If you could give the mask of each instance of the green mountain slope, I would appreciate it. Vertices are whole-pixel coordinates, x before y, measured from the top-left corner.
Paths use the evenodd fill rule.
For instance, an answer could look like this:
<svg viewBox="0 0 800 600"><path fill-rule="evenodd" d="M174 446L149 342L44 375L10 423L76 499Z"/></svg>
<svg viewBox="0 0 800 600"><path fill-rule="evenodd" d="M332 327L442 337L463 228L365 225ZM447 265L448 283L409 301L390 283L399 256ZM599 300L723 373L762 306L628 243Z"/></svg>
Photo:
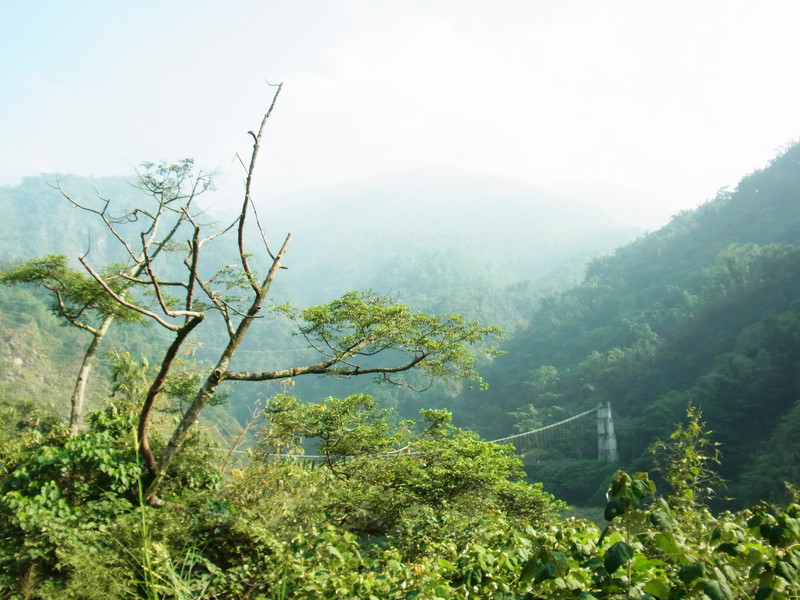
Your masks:
<svg viewBox="0 0 800 600"><path fill-rule="evenodd" d="M549 421L610 400L615 413L623 461L633 468L646 468L648 446L658 437L667 436L690 402L701 408L724 454L722 474L730 480L729 493L744 503L781 497L780 481L799 479L800 449L800 243L800 146L794 146L773 160L768 167L743 178L737 188L696 209L676 215L669 225L589 264L583 284L543 301L532 317L530 327L518 333L486 375L491 386L490 399L471 397L464 402L487 436L538 424L535 420L508 413L521 412ZM551 467L547 477L567 481L579 467L563 465L561 470Z"/></svg>

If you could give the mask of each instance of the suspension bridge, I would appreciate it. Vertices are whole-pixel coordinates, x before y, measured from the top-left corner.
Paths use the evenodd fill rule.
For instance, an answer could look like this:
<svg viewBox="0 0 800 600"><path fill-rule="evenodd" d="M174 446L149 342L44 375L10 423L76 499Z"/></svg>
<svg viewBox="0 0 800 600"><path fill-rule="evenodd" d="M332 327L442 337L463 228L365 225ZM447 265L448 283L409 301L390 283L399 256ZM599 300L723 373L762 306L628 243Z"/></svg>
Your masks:
<svg viewBox="0 0 800 600"><path fill-rule="evenodd" d="M542 462L559 457L596 459L608 462L618 461L618 449L610 403L606 403L546 426L529 431L490 441L499 444L513 444L516 451L526 457L526 462Z"/></svg>
<svg viewBox="0 0 800 600"><path fill-rule="evenodd" d="M527 464L543 463L558 458L572 458L595 459L608 462L616 462L618 458L618 449L610 403L606 403L543 427L490 441L499 444L513 444L516 452L523 455ZM294 455L278 455L275 457L317 461L327 459L322 455L292 454ZM414 454L413 448L406 447L385 454L386 458L400 454Z"/></svg>

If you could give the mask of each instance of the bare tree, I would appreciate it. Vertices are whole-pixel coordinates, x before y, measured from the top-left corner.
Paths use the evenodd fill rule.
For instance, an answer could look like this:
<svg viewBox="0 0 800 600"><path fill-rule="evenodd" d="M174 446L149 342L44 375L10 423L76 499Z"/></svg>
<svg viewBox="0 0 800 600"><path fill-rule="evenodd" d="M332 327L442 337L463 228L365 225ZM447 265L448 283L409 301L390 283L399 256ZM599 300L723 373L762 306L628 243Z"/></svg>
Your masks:
<svg viewBox="0 0 800 600"><path fill-rule="evenodd" d="M161 503L157 493L170 465L202 411L224 381L267 381L313 374L346 377L369 374L394 383L393 375L417 368L433 377L479 380L470 346L499 331L462 320L459 315L442 317L413 312L407 307L371 293L350 293L330 303L300 311L282 306L285 315L297 322L299 332L320 355L318 362L272 371L235 371L229 366L251 326L260 318L272 284L281 267L292 238L288 233L276 253L272 251L256 215L251 195L253 178L264 131L281 90L279 85L256 133L248 132L254 142L248 165L242 164L246 173L243 198L238 213L228 227L212 231L188 205L205 184L199 177L165 165L149 167L140 177L160 211L172 211L190 236L183 248L183 275L177 278L158 275L165 266L155 260L154 251L165 247L151 244L146 232L141 234L136 252L112 221L104 219L114 236L124 245L136 268L127 279L133 287L146 288L154 299L150 307L117 294L107 280L82 257L84 267L114 300L129 310L136 311L173 333L172 341L162 359L160 368L143 401L138 428L141 455L151 475L147 499L154 506ZM192 332L203 322L208 311L220 316L227 332L227 343L170 438L161 456L156 459L146 439L151 412L179 351ZM222 267L206 278L201 252L208 243L232 231L236 232L236 264ZM257 276L245 247L245 228L249 215L254 215L268 264L265 276ZM159 215L137 209L128 215L128 222L143 218L154 227ZM240 283L246 296L235 292Z"/></svg>

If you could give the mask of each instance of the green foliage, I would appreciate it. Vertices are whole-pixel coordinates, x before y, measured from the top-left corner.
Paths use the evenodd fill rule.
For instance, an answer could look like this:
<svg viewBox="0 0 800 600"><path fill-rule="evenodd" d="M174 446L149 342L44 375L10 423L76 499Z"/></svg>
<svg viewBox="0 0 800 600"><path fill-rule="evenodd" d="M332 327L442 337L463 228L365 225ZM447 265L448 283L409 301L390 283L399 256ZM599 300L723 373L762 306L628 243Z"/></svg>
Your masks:
<svg viewBox="0 0 800 600"><path fill-rule="evenodd" d="M6 271L0 273L0 283L11 285L30 283L40 284L53 294L52 312L72 323L78 322L92 317L92 311L102 318L112 316L121 322L140 322L144 319L140 314L124 307L111 297L101 285L92 277L70 269L67 264L67 258L63 255L48 255L18 264ZM126 293L129 283L118 277L108 276L107 281L114 292L130 301L130 296Z"/></svg>
<svg viewBox="0 0 800 600"><path fill-rule="evenodd" d="M714 508L741 508L759 500L787 501L782 481L797 479L796 411L800 352L800 246L800 212L794 199L800 186L799 146L795 144L765 169L743 179L736 190L727 192L695 210L679 214L668 225L589 265L584 282L570 290L544 299L530 317L530 327L514 336L503 348L509 352L481 370L492 389L491 402L465 393L452 405L460 415L470 415L467 422L488 438L505 436L516 427L557 422L547 414L557 407L572 415L608 401L613 403L622 464L629 471L648 468L649 448L658 439L664 439L689 402L701 408L727 458L719 472L728 483L727 499L717 498L710 504ZM549 489L564 490L564 479L555 474L544 482Z"/></svg>
<svg viewBox="0 0 800 600"><path fill-rule="evenodd" d="M588 598L620 597L637 598L794 598L800 591L800 582L794 564L800 557L796 546L800 532L797 519L799 506L791 505L784 511L759 507L734 514L724 513L716 517L692 503L702 494L710 473L703 450L708 444L697 412L691 409L688 424L675 432L669 454L661 454L664 466L681 493L670 495L677 500L677 506L656 495L656 485L642 472L632 477L621 471L615 475L609 489L605 512L609 524L599 536L589 528L565 523L558 529L548 554L531 558L523 569L521 579L538 597L559 598L583 597Z"/></svg>
<svg viewBox="0 0 800 600"><path fill-rule="evenodd" d="M543 465L537 472L590 494L610 478L603 510L607 526L556 517L561 506L537 484L529 485L513 452L453 426L448 410L423 410L421 423L399 422L364 393L307 404L285 394L271 400L263 433L251 456L224 479L214 444L200 428L194 429L171 466L161 492L169 502L161 511L145 506L128 408L139 401L152 375L150 364L129 346L117 354L113 408L92 416L89 430L71 440L42 405L2 397L0 409L0 597L82 598L179 597L214 598L618 598L659 599L796 598L800 593L800 506L796 505L800 318L796 205L798 147L708 205L676 217L668 227L590 266L583 286L544 301L508 358L521 376L499 378L499 393L468 417L474 424L510 412L524 429L553 421L559 413L614 399L627 468L611 474L593 461ZM344 377L370 371L390 380L408 364L429 376L479 382L471 350L498 333L458 317L433 318L371 293L350 293L333 302L302 311L282 309L300 325L299 333L337 369L317 371ZM62 257L48 256L22 265L7 283L46 281L73 318L104 309L91 298L93 282L68 270ZM732 485L736 492L789 502L713 514L709 507L717 455L695 406L703 406L730 463L746 470ZM183 196L193 165L188 162L145 166L139 182L168 207ZM159 399L163 423L196 391L200 380L190 365L178 362ZM668 487L663 497L645 470L646 451L691 399L688 421L655 449L657 473ZM232 301L244 280L222 268L216 280ZM16 325L41 316L32 304L31 314L7 313ZM377 352L398 358L397 370L375 362ZM164 443L154 426L149 440L157 452ZM153 217L141 209L125 214L151 222ZM511 431L510 420L496 419L503 435ZM299 453L313 445L314 461ZM199 178L193 184L203 189L211 180Z"/></svg>
<svg viewBox="0 0 800 600"><path fill-rule="evenodd" d="M34 571L39 577L54 577L58 572L58 550L68 547L90 552L100 534L108 531L108 522L131 507L132 491L142 471L133 451L122 442L134 424L131 418L117 419L103 413L96 413L92 415L90 431L71 439L64 430L54 430L47 438L33 439L6 466L6 474L0 482L3 495L0 501L0 537L6 541L0 552L0 571L7 573L0 589Z"/></svg>
<svg viewBox="0 0 800 600"><path fill-rule="evenodd" d="M367 371L375 365L369 358L381 352L395 355L394 365L377 367L378 379L391 381L393 372L415 369L433 378L464 380L483 384L474 366L475 358L469 347L481 343L488 338L499 338L502 332L496 327L481 328L474 322L467 321L460 315L437 316L420 312L412 312L409 307L395 302L391 298L380 296L371 292L351 292L327 304L296 311L287 305L280 307L281 311L299 324L299 332L312 347L328 358L346 360L355 355L365 361L342 374L357 374L362 369ZM480 351L489 357L501 353L492 347L483 347Z"/></svg>
<svg viewBox="0 0 800 600"><path fill-rule="evenodd" d="M715 496L715 487L722 485L723 481L711 467L720 464L720 453L718 447L705 436L705 423L700 422L701 412L691 404L687 411L688 422L677 426L667 442L658 441L652 448L657 469L670 488L668 499L673 507L690 513L706 506L707 502Z"/></svg>
<svg viewBox="0 0 800 600"><path fill-rule="evenodd" d="M158 370L143 356L136 359L128 352L115 352L110 353L109 358L112 368L112 380L111 393L117 404L127 411L135 411L139 406ZM174 370L168 376L162 389L159 411L166 413L179 412L190 400L202 383L205 375L205 365L190 358L180 358L175 361ZM227 395L221 392L213 399L212 406L225 402Z"/></svg>
<svg viewBox="0 0 800 600"><path fill-rule="evenodd" d="M369 396L358 394L342 400L330 398L320 403L304 403L298 398L286 395L279 395L271 399L266 410L269 426L265 442L279 453L294 449L304 440L318 438L319 442L317 450L332 461L343 457L373 455L388 451L396 440L387 436L389 427L384 419L389 410L379 410Z"/></svg>
<svg viewBox="0 0 800 600"><path fill-rule="evenodd" d="M559 498L574 506L597 506L602 502L613 475L618 469L618 465L594 459L556 459L546 460L543 464L531 463L526 460L525 468L529 479L537 481L547 482L546 487L547 491Z"/></svg>
<svg viewBox="0 0 800 600"><path fill-rule="evenodd" d="M419 426L407 422L396 428L388 427L385 414L365 395L307 405L287 395L273 399L256 459L216 486L199 486L159 510L143 505L130 417L94 413L90 430L70 440L62 430L23 439L0 482L4 493L0 506L0 595L12 598L291 598L448 599L477 598L530 599L620 598L659 599L795 598L800 592L800 506L754 508L715 516L698 504L710 474L705 431L695 409L660 451L661 467L682 493L661 497L647 474L618 471L611 480L604 509L609 524L602 530L590 522L555 517L556 504L536 486L528 486L519 479L519 462L506 450L453 427L446 411L426 411ZM310 435L325 459L322 464L270 456L276 445L284 455ZM194 454L186 460L211 467L212 455ZM381 531L367 531L363 524L381 521ZM392 449L407 443L408 453L392 453ZM387 513L394 506L401 518Z"/></svg>
<svg viewBox="0 0 800 600"><path fill-rule="evenodd" d="M377 535L388 535L411 514L450 512L471 517L492 509L520 521L537 521L553 517L560 506L538 486L524 483L521 463L510 446L500 446L479 440L475 434L450 425L451 415L446 411L424 411L420 432L410 421L393 430L386 422L387 410L379 410L368 396L356 395L343 399L329 398L320 403L304 404L298 398L282 395L271 400L266 410L267 428L260 452L269 467L272 451L282 455L304 441L315 441L319 460L324 467L309 471L319 487L325 486L325 496L318 498L318 509L324 517L352 531ZM425 534L417 533L413 536L417 541Z"/></svg>
<svg viewBox="0 0 800 600"><path fill-rule="evenodd" d="M113 368L112 373L112 384L111 391L112 397L117 398L125 407L127 412L133 413L146 392L150 382L153 372L146 357L142 357L138 360L134 359L130 352L112 352L110 357Z"/></svg>
<svg viewBox="0 0 800 600"><path fill-rule="evenodd" d="M182 201L192 198L205 191L215 189L213 178L213 173L201 173L195 175L194 159L186 158L176 163L171 163L164 161L158 163L144 162L137 171L139 188L148 195L162 199L165 206L180 205Z"/></svg>
<svg viewBox="0 0 800 600"><path fill-rule="evenodd" d="M110 409L91 414L89 430L75 437L68 437L63 427L52 428L46 436L37 428L3 449L3 471L0 475L0 541L0 593L33 576L44 585L49 581L63 583L76 563L68 555L117 554L118 549L110 548L120 520L125 520L139 500L137 489L143 471L132 442L136 420L131 414L119 414ZM192 450L191 444L177 461L169 489L182 491L214 488L220 481L219 475L208 463L210 457L207 452Z"/></svg>

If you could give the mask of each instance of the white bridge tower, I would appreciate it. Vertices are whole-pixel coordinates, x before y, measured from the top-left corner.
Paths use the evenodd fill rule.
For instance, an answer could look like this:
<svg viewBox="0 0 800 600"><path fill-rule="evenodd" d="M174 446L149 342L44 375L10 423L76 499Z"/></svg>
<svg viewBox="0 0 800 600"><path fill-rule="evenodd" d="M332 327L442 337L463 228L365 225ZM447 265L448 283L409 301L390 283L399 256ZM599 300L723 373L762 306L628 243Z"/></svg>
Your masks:
<svg viewBox="0 0 800 600"><path fill-rule="evenodd" d="M616 462L618 459L618 447L611 410L610 401L604 405L600 405L597 410L597 427L598 449L598 460L610 462Z"/></svg>

